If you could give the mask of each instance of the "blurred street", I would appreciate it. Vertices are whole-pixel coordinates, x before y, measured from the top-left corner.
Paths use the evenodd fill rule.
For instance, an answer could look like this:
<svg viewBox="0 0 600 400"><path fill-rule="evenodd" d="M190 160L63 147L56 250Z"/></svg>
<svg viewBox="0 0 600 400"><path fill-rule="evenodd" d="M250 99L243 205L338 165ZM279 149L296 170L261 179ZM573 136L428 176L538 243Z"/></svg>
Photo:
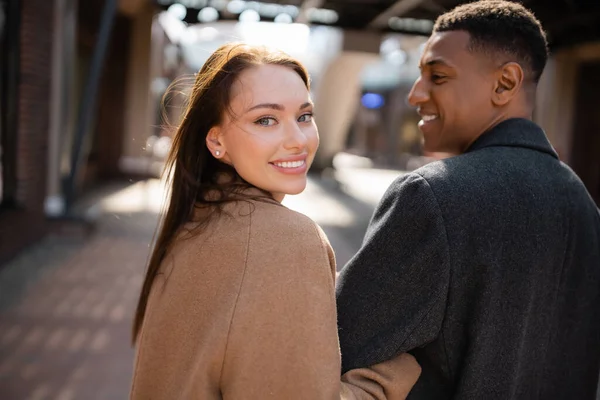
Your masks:
<svg viewBox="0 0 600 400"><path fill-rule="evenodd" d="M96 214L97 222L93 233L85 239L79 234L49 237L23 252L0 270L0 399L5 400L20 400L125 399L129 391L134 353L129 343L131 322L163 194L160 180L150 180L127 185L114 185L92 194L88 200L89 213ZM311 178L305 193L287 198L284 203L289 207L310 216L324 228L336 252L339 267L349 260L359 246L365 229L375 205L389 184L401 172L380 170L343 168L338 171L335 178Z"/></svg>
<svg viewBox="0 0 600 400"><path fill-rule="evenodd" d="M439 15L471 0L352 0L352 6L338 0L0 0L0 400L83 400L128 398L134 352L130 342L131 323L164 196L160 175L190 99L198 73L216 48L238 41L277 48L301 62L310 75L310 91L320 138L319 150L312 163L314 172L304 193L284 199L284 205L310 217L324 229L334 249L339 271L359 249L374 208L391 182L402 173L450 155L451 149L426 147L417 125L422 118L408 97L421 74L421 58L430 48L427 42ZM600 87L600 0L527 0L525 5L536 15L544 29L550 54L538 83L532 120L541 127L562 161L578 175L598 206L600 199L600 105L595 95ZM430 98L429 113L446 114L445 107L460 107L462 103ZM515 50L516 61L523 55Z"/></svg>
<svg viewBox="0 0 600 400"><path fill-rule="evenodd" d="M391 182L402 173L450 155L455 146L423 146L418 108L441 117L463 106L460 89L450 97L423 97L424 108L407 99L422 75L422 56L431 50L428 40L440 15L469 0L352 0L352 7L340 0L0 0L0 400L63 400L126 399L130 390L134 353L129 332L165 194L160 175L184 113L204 79L195 80L214 50L236 41L281 49L306 67L320 140L307 189L300 195L287 197L283 204L310 217L324 229L335 251L339 271L360 248L372 212ZM526 64L526 75L545 65L543 73L535 77L537 94L531 119L543 129L560 159L578 175L597 205L600 201L600 104L595 94L600 87L600 1L578 0L520 1L534 13L545 32L550 58L542 60L541 46L524 49L536 41L518 39L519 45L504 54ZM443 124L444 132L452 132L450 119ZM206 112L202 106L191 114Z"/></svg>

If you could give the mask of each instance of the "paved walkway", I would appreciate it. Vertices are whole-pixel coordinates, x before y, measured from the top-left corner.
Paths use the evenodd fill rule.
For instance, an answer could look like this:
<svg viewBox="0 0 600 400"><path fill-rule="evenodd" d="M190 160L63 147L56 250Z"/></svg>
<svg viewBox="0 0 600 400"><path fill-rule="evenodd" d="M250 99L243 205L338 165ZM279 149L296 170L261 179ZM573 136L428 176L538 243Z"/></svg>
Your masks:
<svg viewBox="0 0 600 400"><path fill-rule="evenodd" d="M44 399L70 400L75 399L125 399L131 377L133 351L129 345L130 321L138 294L155 216L149 213L107 216L100 221L97 233L86 241L49 238L5 266L0 273L0 398L7 400Z"/></svg>
<svg viewBox="0 0 600 400"><path fill-rule="evenodd" d="M96 231L88 238L50 237L29 249L6 265L0 266L0 400L111 400L127 398L133 365L133 351L129 343L131 323L163 194L158 180L138 183L103 197L97 211L100 215ZM356 252L372 210L368 203L352 199L337 190L333 181L321 182L312 181L304 194L286 199L285 204L312 217L323 226L337 252L338 264L342 265Z"/></svg>

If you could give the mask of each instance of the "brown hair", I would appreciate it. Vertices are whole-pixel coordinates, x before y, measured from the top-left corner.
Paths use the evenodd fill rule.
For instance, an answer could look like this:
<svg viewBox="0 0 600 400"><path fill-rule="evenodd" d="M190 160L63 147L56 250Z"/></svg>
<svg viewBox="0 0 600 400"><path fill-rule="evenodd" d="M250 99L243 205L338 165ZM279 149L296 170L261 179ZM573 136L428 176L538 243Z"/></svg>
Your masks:
<svg viewBox="0 0 600 400"><path fill-rule="evenodd" d="M206 137L210 129L220 123L225 114L229 109L231 88L242 72L249 68L266 64L283 66L294 70L302 79L309 90L309 74L301 63L282 52L259 46L254 46L238 43L231 43L222 46L211 55L197 74L182 121L176 131L166 164L165 173L169 179L168 186L170 197L166 210L162 216L142 287L133 323L132 340L134 345L142 325L152 284L159 271L161 263L174 239L183 225L191 220L194 209L198 206L209 206L213 212L206 213L202 220L198 221L200 227L205 226L213 216L220 212L223 203L242 199L240 195L241 189L251 186L239 176L233 167L214 158L206 146ZM230 179L223 179L224 175Z"/></svg>

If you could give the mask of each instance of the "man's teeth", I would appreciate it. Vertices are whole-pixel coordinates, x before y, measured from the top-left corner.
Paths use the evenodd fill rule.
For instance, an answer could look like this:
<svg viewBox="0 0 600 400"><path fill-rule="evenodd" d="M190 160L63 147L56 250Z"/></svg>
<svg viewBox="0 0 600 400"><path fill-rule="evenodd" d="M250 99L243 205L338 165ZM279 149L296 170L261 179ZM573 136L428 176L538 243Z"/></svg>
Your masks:
<svg viewBox="0 0 600 400"><path fill-rule="evenodd" d="M437 118L437 116L433 115L424 115L423 117L422 115L422 120L426 122L428 122L433 120Z"/></svg>
<svg viewBox="0 0 600 400"><path fill-rule="evenodd" d="M304 160L300 161L282 162L277 162L273 164L275 165L282 168L297 168L302 166L306 163L305 162Z"/></svg>

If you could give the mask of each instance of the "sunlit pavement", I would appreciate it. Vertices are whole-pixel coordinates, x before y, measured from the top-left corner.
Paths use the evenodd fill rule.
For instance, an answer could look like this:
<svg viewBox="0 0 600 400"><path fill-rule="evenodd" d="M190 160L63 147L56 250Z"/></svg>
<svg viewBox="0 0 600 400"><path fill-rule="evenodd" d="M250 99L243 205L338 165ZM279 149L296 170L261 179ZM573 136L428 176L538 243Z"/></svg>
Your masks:
<svg viewBox="0 0 600 400"><path fill-rule="evenodd" d="M90 211L99 215L95 232L87 238L72 237L50 237L30 248L7 264L0 267L0 400L52 399L63 400L127 399L133 362L133 351L129 342L130 324L163 196L162 188L158 179L114 188L105 193L98 193L94 199L100 200ZM348 169L337 172L336 180L311 178L306 191L300 195L288 197L284 202L288 207L308 215L320 224L328 235L335 250L340 268L353 255L359 245L375 204L387 186L399 173L395 171L353 170Z"/></svg>
<svg viewBox="0 0 600 400"><path fill-rule="evenodd" d="M327 235L335 251L338 266L338 270L353 256L360 246L364 233L375 207L389 185L401 173L397 171L353 168L347 168L336 171L335 178L311 179L306 189L302 194L295 196L289 196L284 199L283 204L310 217L320 225Z"/></svg>

